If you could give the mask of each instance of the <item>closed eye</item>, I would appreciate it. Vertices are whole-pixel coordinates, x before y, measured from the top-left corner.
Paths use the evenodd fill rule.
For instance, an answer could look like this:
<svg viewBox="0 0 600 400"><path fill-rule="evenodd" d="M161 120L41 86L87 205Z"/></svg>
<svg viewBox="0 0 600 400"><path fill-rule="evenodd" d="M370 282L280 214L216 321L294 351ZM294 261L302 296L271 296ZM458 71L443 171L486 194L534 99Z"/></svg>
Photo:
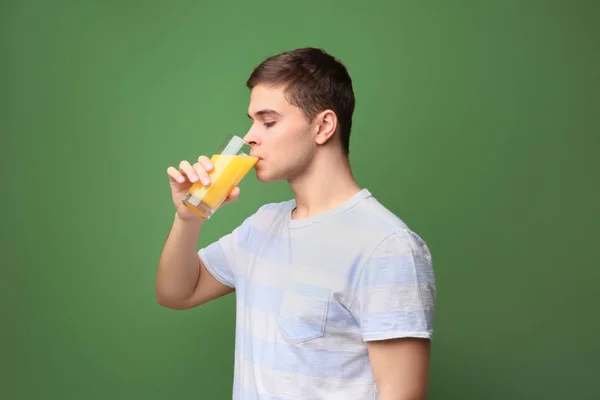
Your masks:
<svg viewBox="0 0 600 400"><path fill-rule="evenodd" d="M262 124L266 127L269 128L275 125L276 122L274 121L270 121L272 122L266 122Z"/></svg>

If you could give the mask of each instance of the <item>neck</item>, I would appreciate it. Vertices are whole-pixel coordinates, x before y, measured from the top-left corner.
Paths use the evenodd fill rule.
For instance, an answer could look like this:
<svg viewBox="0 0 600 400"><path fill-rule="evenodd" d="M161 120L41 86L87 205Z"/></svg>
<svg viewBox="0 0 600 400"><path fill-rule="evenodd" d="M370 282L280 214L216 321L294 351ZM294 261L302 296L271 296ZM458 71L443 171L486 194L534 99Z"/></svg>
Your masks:
<svg viewBox="0 0 600 400"><path fill-rule="evenodd" d="M317 155L303 173L289 180L290 185L293 191L296 203L296 207L292 214L292 219L302 219L329 210L343 203L356 194L361 190L354 178L351 171L350 163L346 155L338 151L330 151Z"/></svg>

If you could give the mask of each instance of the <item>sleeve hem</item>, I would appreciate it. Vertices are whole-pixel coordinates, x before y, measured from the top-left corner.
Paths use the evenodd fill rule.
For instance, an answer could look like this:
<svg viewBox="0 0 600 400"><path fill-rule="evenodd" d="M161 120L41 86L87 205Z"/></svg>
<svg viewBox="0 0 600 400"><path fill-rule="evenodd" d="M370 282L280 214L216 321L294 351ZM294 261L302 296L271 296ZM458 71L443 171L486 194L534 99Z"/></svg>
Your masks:
<svg viewBox="0 0 600 400"><path fill-rule="evenodd" d="M232 283L228 281L219 274L217 272L210 264L207 260L204 254L204 249L201 249L198 253L199 257L209 273L218 281L223 284L231 288L235 288L235 287Z"/></svg>
<svg viewBox="0 0 600 400"><path fill-rule="evenodd" d="M422 338L432 340L433 336L432 332L418 331L398 331L396 332L383 332L363 333L362 337L364 341L371 341L391 339L402 338Z"/></svg>

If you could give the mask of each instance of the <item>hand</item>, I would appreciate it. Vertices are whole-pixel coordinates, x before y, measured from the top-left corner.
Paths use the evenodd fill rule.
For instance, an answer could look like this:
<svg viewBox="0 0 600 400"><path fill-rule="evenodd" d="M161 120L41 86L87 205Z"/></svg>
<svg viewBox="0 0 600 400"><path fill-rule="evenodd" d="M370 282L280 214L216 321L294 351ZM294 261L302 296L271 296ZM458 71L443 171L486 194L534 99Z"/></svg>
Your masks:
<svg viewBox="0 0 600 400"><path fill-rule="evenodd" d="M186 160L181 161L178 169L172 166L167 169L167 174L169 178L173 202L176 208L177 213L182 219L196 218L194 214L182 203L182 200L188 192L191 186L197 182L201 181L204 186L209 186L211 183L210 173L214 167L209 158L203 155L198 158L198 162L192 165ZM238 199L240 195L240 189L236 186L230 193L223 203L223 205Z"/></svg>

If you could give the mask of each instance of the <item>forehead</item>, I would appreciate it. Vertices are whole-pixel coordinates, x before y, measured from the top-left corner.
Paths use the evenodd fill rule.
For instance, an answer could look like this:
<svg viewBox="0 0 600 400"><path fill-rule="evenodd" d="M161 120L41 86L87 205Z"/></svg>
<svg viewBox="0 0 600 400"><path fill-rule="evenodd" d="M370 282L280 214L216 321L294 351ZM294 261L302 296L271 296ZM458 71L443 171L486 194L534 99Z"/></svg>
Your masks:
<svg viewBox="0 0 600 400"><path fill-rule="evenodd" d="M250 95L250 102L248 112L251 116L260 110L267 109L275 110L281 114L291 109L296 107L288 102L285 96L284 87L280 85L276 86L260 84L253 88Z"/></svg>

